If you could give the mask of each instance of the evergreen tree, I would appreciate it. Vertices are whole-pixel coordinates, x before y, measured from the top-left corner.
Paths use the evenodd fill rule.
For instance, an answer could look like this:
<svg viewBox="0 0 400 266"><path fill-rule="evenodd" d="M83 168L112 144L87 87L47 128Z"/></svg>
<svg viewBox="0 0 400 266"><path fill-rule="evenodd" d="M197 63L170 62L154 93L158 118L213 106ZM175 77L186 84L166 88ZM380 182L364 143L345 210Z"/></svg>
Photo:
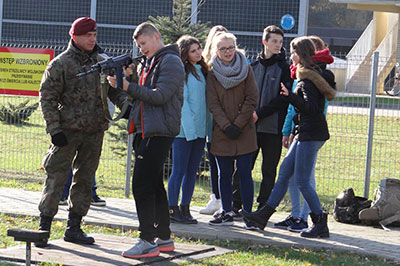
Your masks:
<svg viewBox="0 0 400 266"><path fill-rule="evenodd" d="M155 17L149 16L150 21L155 25L160 32L165 44L175 43L181 36L185 34L193 36L197 38L204 43L208 33L209 29L209 23L203 23L199 21L195 24L191 24L191 18L193 14L191 14L191 0L173 0L172 18L167 16L159 16ZM206 1L202 0L204 1L199 1L198 7L202 5Z"/></svg>

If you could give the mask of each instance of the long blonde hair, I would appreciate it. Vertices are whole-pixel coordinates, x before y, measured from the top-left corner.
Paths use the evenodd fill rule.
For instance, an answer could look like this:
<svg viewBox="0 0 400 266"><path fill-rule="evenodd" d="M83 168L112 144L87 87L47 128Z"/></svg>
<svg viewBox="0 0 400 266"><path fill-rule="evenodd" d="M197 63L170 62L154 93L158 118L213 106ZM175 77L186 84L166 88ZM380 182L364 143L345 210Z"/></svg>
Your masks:
<svg viewBox="0 0 400 266"><path fill-rule="evenodd" d="M227 32L228 33L221 33L216 35L213 41L211 49L211 58L214 56L216 56L216 52L218 49L218 47L217 47L220 42L225 39L232 40L234 44L235 48L235 52L239 52L245 55L245 51L243 49L239 49L237 46L237 39L235 35L231 33Z"/></svg>
<svg viewBox="0 0 400 266"><path fill-rule="evenodd" d="M224 26L220 25L215 25L217 26L212 27L208 34L204 48L202 54L205 61L207 65L210 65L211 57L211 52L212 46L215 36L221 33L227 33L228 31Z"/></svg>

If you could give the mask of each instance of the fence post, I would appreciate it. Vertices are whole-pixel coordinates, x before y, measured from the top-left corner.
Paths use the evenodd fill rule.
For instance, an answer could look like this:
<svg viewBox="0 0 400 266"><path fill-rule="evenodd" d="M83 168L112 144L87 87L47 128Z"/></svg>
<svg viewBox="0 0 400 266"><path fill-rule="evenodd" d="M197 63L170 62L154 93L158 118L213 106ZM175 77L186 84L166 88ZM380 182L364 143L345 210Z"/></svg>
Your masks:
<svg viewBox="0 0 400 266"><path fill-rule="evenodd" d="M131 168L132 162L132 155L133 145L132 147L133 139L133 134L128 134L127 147L127 152L126 171L126 176L124 193L126 198L128 198L130 194L130 188L131 172L132 166ZM132 46L132 58L133 58L137 57L139 53L137 45L136 45L135 41L133 41Z"/></svg>
<svg viewBox="0 0 400 266"><path fill-rule="evenodd" d="M126 176L124 193L126 198L129 198L130 192L130 185L131 173L132 155L132 151L133 147L132 146L133 138L133 134L128 134L127 148L127 152L126 171Z"/></svg>
<svg viewBox="0 0 400 266"><path fill-rule="evenodd" d="M191 3L192 3L191 6L191 24L195 24L197 23L197 19L198 9L197 11L198 4L198 0L192 0Z"/></svg>
<svg viewBox="0 0 400 266"><path fill-rule="evenodd" d="M96 16L97 4L97 0L91 0L90 16L90 18L94 19L95 20L96 20Z"/></svg>
<svg viewBox="0 0 400 266"><path fill-rule="evenodd" d="M3 18L3 0L0 0L0 46L2 42L2 34Z"/></svg>
<svg viewBox="0 0 400 266"><path fill-rule="evenodd" d="M306 35L307 31L308 18L309 0L300 0L299 9L298 29L297 37L298 36L302 36Z"/></svg>
<svg viewBox="0 0 400 266"><path fill-rule="evenodd" d="M364 197L369 198L370 181L371 169L371 163L372 155L373 141L374 125L374 121L376 102L376 97L377 77L377 73L379 61L379 52L375 51L373 54L373 62L371 68L372 68L371 83L370 81L371 87L369 121L368 133L367 148L366 164L364 190Z"/></svg>

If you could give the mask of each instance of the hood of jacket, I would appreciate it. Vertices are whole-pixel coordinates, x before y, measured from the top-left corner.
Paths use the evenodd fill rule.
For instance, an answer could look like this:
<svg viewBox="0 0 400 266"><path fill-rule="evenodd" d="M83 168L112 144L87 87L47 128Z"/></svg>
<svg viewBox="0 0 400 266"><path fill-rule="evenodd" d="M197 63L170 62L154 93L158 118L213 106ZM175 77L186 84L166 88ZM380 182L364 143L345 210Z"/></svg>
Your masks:
<svg viewBox="0 0 400 266"><path fill-rule="evenodd" d="M174 54L180 57L180 54L179 49L177 44L170 44L165 46L156 52L154 56L153 56L155 60L156 60L162 57L166 54Z"/></svg>
<svg viewBox="0 0 400 266"><path fill-rule="evenodd" d="M298 66L296 75L299 80L303 80L306 79L311 81L318 89L328 100L332 100L335 98L336 94L334 76L332 72L325 70L321 70L320 69L321 73L317 72L317 71Z"/></svg>
<svg viewBox="0 0 400 266"><path fill-rule="evenodd" d="M277 54L275 54L271 57L267 59L266 59L264 55L264 51L260 52L257 57L257 61L260 61L261 64L266 67L272 65L277 62L286 62L286 52L284 48L282 47L280 52Z"/></svg>

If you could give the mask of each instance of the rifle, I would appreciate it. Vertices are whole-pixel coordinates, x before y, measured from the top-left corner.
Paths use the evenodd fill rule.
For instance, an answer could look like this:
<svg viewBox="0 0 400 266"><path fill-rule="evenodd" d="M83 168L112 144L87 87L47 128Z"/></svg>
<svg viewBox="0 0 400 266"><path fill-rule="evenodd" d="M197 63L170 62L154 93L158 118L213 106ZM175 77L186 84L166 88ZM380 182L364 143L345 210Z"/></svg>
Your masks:
<svg viewBox="0 0 400 266"><path fill-rule="evenodd" d="M123 66L128 66L133 63L133 59L127 54L123 54L115 57L110 57L96 64L91 66L91 69L85 72L79 73L78 72L77 77L82 77L91 73L95 72L99 72L104 73L107 75L114 75L115 72L117 83L117 88L122 89L123 85ZM139 58L135 58L136 61Z"/></svg>
<svg viewBox="0 0 400 266"><path fill-rule="evenodd" d="M128 66L133 63L134 64L138 64L143 60L144 56L139 56L132 58L128 54L124 54L119 56L114 57L110 57L92 66L90 70L77 74L77 77L82 77L91 73L98 72L103 73L106 75L116 75L117 84L117 88L122 89L123 87L123 66ZM105 114L107 119L114 122L120 119L128 108L128 103L124 104L119 115L113 119L110 114L108 108L107 98L108 92L108 86L101 86L101 96L104 107Z"/></svg>

